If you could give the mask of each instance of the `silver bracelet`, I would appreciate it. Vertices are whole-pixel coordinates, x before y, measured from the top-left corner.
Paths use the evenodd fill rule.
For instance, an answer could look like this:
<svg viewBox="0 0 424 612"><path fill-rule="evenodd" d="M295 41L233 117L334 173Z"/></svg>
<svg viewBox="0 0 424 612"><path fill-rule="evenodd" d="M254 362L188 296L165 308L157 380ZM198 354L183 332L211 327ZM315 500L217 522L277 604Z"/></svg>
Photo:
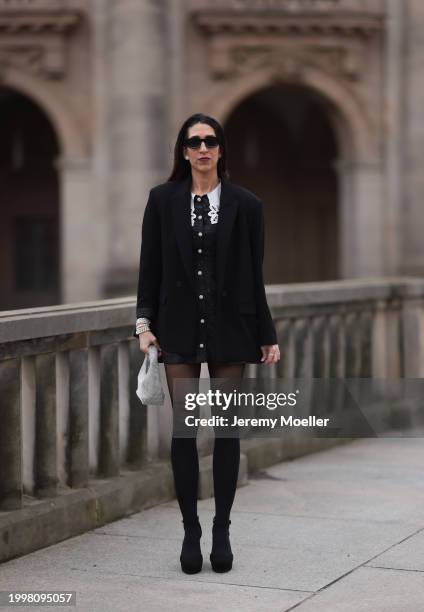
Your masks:
<svg viewBox="0 0 424 612"><path fill-rule="evenodd" d="M140 334L146 331L150 331L150 319L149 319L145 317L141 317L136 320L136 334Z"/></svg>
<svg viewBox="0 0 424 612"><path fill-rule="evenodd" d="M150 323L150 319L146 317L140 317L136 319L136 324L141 323L145 323L149 324Z"/></svg>

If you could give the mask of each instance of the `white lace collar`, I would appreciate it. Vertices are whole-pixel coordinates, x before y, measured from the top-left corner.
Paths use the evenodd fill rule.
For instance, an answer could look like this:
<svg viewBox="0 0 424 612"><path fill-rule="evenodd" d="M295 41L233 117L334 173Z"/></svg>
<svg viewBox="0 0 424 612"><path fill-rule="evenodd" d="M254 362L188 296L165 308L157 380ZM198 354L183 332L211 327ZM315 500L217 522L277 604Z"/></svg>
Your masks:
<svg viewBox="0 0 424 612"><path fill-rule="evenodd" d="M208 216L210 217L210 221L214 224L218 222L218 214L220 205L221 183L220 181L217 186L211 191L206 194L208 196L209 204ZM192 192L191 195L191 224L193 227L196 216L194 209L194 196L197 195Z"/></svg>

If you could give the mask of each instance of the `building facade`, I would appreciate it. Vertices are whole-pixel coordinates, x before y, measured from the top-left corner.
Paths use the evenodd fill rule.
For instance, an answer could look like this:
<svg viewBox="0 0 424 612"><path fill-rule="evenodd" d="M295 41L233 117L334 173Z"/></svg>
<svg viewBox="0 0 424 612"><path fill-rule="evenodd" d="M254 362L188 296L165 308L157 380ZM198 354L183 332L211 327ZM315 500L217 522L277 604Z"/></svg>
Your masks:
<svg viewBox="0 0 424 612"><path fill-rule="evenodd" d="M265 283L281 283L424 273L424 186L421 162L424 157L424 92L421 76L424 59L424 5L415 0L145 0L0 0L0 161L1 209L0 242L1 309L12 309L136 294L141 222L149 189L169 177L177 131L186 117L197 111L215 116L223 125L228 138L230 179L257 193L264 200L266 221Z"/></svg>

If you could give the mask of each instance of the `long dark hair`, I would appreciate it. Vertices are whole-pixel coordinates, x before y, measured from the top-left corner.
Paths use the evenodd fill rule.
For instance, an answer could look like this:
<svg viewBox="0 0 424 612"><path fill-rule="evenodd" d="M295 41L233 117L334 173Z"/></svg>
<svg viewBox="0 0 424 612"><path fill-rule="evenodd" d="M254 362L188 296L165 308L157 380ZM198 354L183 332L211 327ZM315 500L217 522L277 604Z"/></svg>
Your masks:
<svg viewBox="0 0 424 612"><path fill-rule="evenodd" d="M227 151L225 135L222 127L217 120L207 115L200 113L196 113L185 120L178 134L174 149L174 160L172 172L167 181L180 181L191 175L191 166L189 160L185 159L183 154L184 142L187 136L190 127L198 123L207 124L212 127L219 142L221 156L218 160L217 167L217 173L219 178L229 179L229 175L226 164L227 156Z"/></svg>

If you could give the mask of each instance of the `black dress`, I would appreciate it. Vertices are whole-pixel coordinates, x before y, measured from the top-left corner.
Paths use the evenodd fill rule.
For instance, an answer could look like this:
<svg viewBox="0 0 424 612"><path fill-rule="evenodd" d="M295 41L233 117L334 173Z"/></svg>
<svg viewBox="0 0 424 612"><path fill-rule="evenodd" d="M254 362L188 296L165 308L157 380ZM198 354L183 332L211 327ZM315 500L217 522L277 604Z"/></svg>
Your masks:
<svg viewBox="0 0 424 612"><path fill-rule="evenodd" d="M216 258L216 235L217 223L211 223L211 210L208 195L194 196L194 221L192 227L192 242L195 282L198 298L198 311L197 318L193 323L197 328L197 346L196 353L189 356L163 351L157 361L164 363L201 363L211 361L216 361L216 276L215 272ZM230 363L245 363L244 361Z"/></svg>

